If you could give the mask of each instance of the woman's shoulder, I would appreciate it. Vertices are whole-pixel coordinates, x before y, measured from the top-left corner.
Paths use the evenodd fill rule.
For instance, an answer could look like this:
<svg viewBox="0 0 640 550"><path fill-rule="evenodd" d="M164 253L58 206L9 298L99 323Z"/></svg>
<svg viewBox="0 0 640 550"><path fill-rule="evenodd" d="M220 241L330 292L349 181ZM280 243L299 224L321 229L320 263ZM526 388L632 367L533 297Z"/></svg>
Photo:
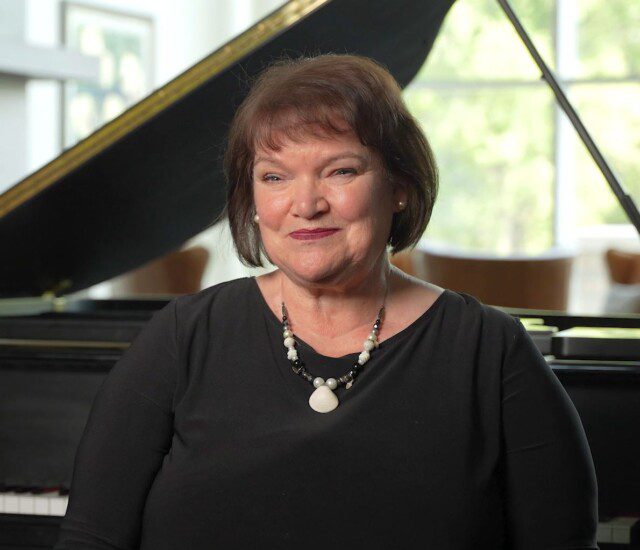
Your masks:
<svg viewBox="0 0 640 550"><path fill-rule="evenodd" d="M241 277L213 285L191 294L182 295L173 299L176 310L182 318L196 317L203 313L210 314L213 312L217 312L229 314L235 310L243 306L246 301L250 299L250 293L251 277Z"/></svg>
<svg viewBox="0 0 640 550"><path fill-rule="evenodd" d="M468 334L478 334L481 338L493 341L500 340L504 343L510 343L519 336L522 329L520 321L515 317L496 306L486 304L476 297L466 292L446 289L447 303L450 319L458 325L460 332Z"/></svg>
<svg viewBox="0 0 640 550"><path fill-rule="evenodd" d="M494 306L486 304L476 297L466 292L440 287L436 284L418 278L394 268L400 299L398 308L403 310L408 319L417 318L435 306L439 310L443 320L443 326L448 332L471 336L475 334L482 338L497 333L513 337L518 331L518 321L508 313Z"/></svg>

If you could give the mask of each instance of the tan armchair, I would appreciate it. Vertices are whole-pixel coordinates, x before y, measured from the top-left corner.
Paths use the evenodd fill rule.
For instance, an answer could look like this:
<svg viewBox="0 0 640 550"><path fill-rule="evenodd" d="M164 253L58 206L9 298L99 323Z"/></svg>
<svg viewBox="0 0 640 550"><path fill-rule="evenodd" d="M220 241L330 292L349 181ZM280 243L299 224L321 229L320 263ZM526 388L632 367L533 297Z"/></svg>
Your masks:
<svg viewBox="0 0 640 550"><path fill-rule="evenodd" d="M404 270L401 264L413 270L413 274L432 283L451 290L465 292L474 296L484 303L499 306L523 308L558 310L566 310L568 303L570 279L573 255L565 251L551 251L540 257L494 257L471 252L451 251L435 249L412 250L410 261L406 256L401 258L398 267Z"/></svg>
<svg viewBox="0 0 640 550"><path fill-rule="evenodd" d="M603 307L604 313L640 313L640 254L636 253L613 249L608 249L605 253L605 261L610 279L610 284Z"/></svg>
<svg viewBox="0 0 640 550"><path fill-rule="evenodd" d="M174 295L195 293L201 290L202 279L210 254L206 248L199 246L195 246L187 249L175 251L148 263L120 277L113 281L113 293L118 296L143 295Z"/></svg>

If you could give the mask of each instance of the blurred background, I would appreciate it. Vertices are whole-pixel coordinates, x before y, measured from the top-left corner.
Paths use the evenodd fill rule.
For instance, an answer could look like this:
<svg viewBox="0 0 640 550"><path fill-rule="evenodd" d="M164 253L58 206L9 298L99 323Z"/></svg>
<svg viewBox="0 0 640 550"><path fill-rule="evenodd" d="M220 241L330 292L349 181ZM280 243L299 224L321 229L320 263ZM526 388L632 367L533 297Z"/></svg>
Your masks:
<svg viewBox="0 0 640 550"><path fill-rule="evenodd" d="M430 140L440 166L441 190L430 225L414 253L396 259L399 265L416 275L454 289L459 283L446 272L460 273L460 262L473 262L481 281L506 276L493 267L483 272L482 261L498 267L502 259L513 279L514 265L529 265L535 278L551 277L546 286L558 289L553 300L498 304L500 298L485 298L496 305L561 309L574 313L640 312L640 249L638 236L547 86L508 20L494 0L459 0L453 7L422 70L403 95ZM276 0L0 0L0 193L5 190L173 78L284 3ZM638 201L640 193L640 2L617 0L512 0L511 4L548 64L552 67L585 124L627 191ZM177 252L137 271L82 291L91 298L189 291L265 270L249 270L237 260L226 224L219 224L192 238ZM176 289L166 283L168 268L192 274L190 288ZM469 293L481 295L484 290L469 286Z"/></svg>

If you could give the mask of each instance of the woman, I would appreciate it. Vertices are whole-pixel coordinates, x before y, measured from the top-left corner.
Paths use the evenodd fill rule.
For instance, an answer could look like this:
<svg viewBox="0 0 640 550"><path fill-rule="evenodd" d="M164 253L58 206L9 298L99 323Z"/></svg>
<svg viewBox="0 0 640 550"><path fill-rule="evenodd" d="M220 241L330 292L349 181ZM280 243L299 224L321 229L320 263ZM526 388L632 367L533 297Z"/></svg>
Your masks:
<svg viewBox="0 0 640 550"><path fill-rule="evenodd" d="M96 399L76 459L69 506L57 548L317 548L542 549L596 549L597 502L594 469L581 423L569 398L519 322L469 296L414 279L391 267L386 246L394 253L414 245L427 227L437 192L437 173L429 145L401 99L400 89L388 72L370 59L337 54L274 64L260 76L234 118L224 165L229 184L227 212L237 250L245 263L258 266L265 255L278 269L266 275L234 280L174 300L156 314L107 378Z"/></svg>

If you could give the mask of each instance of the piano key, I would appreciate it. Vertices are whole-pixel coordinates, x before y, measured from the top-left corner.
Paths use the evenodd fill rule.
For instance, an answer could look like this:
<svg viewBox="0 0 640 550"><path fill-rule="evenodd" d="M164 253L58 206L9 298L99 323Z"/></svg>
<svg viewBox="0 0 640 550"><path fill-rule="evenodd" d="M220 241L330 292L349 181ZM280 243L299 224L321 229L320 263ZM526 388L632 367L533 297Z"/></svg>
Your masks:
<svg viewBox="0 0 640 550"><path fill-rule="evenodd" d="M49 497L39 495L34 497L34 515L49 515Z"/></svg>
<svg viewBox="0 0 640 550"><path fill-rule="evenodd" d="M19 495L18 499L19 513L27 515L34 515L34 496L27 493Z"/></svg>
<svg viewBox="0 0 640 550"><path fill-rule="evenodd" d="M65 516L68 503L68 496L55 496L51 497L50 504L49 515L54 516Z"/></svg>
<svg viewBox="0 0 640 550"><path fill-rule="evenodd" d="M4 501L3 512L6 513L15 513L15 514L19 513L19 500L18 502L19 495L14 492L8 492L10 493L5 493L4 497Z"/></svg>
<svg viewBox="0 0 640 550"><path fill-rule="evenodd" d="M13 491L0 493L0 513L9 514L32 515L57 516L62 517L65 515L69 497L66 495L61 495L58 491L39 494L27 493L21 493Z"/></svg>

